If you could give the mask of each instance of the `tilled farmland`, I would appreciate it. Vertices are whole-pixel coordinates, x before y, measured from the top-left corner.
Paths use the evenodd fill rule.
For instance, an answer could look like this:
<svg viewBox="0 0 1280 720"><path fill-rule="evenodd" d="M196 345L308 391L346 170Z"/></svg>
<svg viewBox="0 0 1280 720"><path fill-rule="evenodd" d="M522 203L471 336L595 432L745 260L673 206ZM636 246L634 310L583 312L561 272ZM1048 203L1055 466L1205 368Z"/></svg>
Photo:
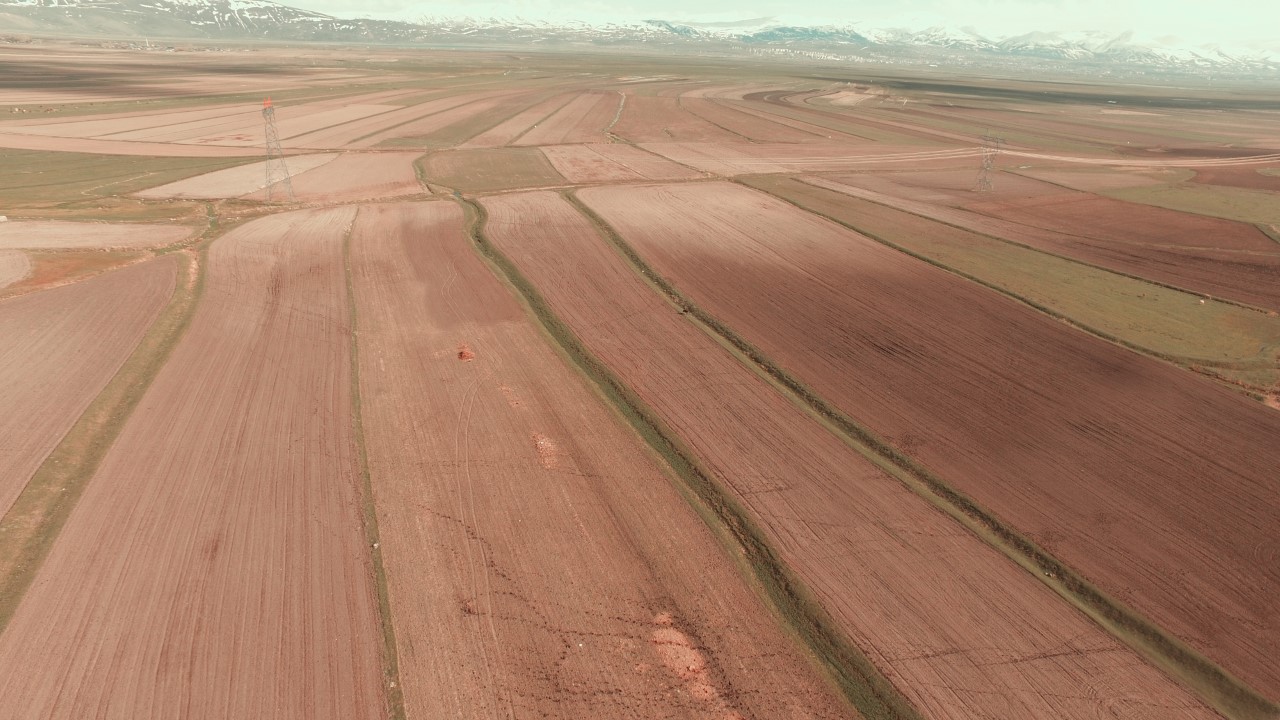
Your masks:
<svg viewBox="0 0 1280 720"><path fill-rule="evenodd" d="M870 75L844 81L804 64L649 57L418 50L256 47L242 56L78 46L8 45L0 69L22 62L62 78L51 88L1 87L0 238L0 717L26 720L575 718L1001 720L1097 718L1271 720L1279 715L1280 323L1280 220L1273 210L1280 115L1255 103L1264 91L1202 89L1217 110L1183 109L1158 87L1066 97L990 79L952 87ZM110 62L159 79L113 86L77 75L77 63Z"/></svg>
<svg viewBox="0 0 1280 720"><path fill-rule="evenodd" d="M1280 519L1280 501L1272 470L1280 464L1280 447L1266 440L1280 432L1280 417L1263 406L1171 367L1078 333L991 292L753 191L730 184L614 190L584 189L581 196L637 248L654 269L835 406L1100 584L1231 669L1266 687L1280 687L1280 679L1262 660L1280 651L1268 599L1280 591L1280 574L1269 553L1257 554Z"/></svg>

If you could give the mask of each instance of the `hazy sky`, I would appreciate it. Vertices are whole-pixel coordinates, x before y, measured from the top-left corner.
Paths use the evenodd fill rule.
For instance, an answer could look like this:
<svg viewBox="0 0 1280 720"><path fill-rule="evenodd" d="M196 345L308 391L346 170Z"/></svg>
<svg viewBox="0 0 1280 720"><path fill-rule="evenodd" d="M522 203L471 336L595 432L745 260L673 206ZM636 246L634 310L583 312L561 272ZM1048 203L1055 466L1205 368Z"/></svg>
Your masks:
<svg viewBox="0 0 1280 720"><path fill-rule="evenodd" d="M622 22L657 18L687 21L706 20L722 21L772 16L787 22L814 24L857 24L882 27L904 26L919 29L935 25L970 27L986 35L999 36L1038 30L1125 32L1133 29L1141 38L1196 45L1213 44L1280 51L1280 0L896 0L647 0L449 0L277 0L284 4L342 16L392 17L410 19L421 16L454 17L462 16Z"/></svg>

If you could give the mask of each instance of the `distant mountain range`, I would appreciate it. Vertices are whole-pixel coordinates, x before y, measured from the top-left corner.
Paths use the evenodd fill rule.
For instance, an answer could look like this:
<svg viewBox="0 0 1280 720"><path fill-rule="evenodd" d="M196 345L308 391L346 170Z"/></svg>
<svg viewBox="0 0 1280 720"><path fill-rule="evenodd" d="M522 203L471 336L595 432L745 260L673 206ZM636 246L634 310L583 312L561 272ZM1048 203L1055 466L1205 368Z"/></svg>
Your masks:
<svg viewBox="0 0 1280 720"><path fill-rule="evenodd" d="M413 21L339 18L263 0L0 0L0 35L53 34L129 38L160 38L217 41L260 40L452 46L666 48L697 54L749 53L757 56L914 65L980 66L993 64L1016 68L1032 62L1065 70L1076 69L1128 76L1156 72L1223 73L1280 76L1280 59L1268 54L1233 53L1215 49L1176 47L1135 40L1132 33L1118 34L1034 32L1011 37L989 38L972 31L937 27L920 30L869 28L855 22L845 26L798 26L779 23L769 18L722 23L684 23L659 20L625 24L424 17Z"/></svg>

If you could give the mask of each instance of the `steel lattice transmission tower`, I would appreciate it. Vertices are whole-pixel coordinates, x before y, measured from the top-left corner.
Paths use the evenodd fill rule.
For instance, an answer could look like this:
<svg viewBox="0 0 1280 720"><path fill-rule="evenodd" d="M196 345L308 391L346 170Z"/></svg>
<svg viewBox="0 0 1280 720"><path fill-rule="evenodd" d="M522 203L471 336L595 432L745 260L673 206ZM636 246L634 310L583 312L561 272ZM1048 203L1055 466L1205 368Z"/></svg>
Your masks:
<svg viewBox="0 0 1280 720"><path fill-rule="evenodd" d="M283 199L296 200L290 176L279 140L273 104L269 96L264 102L262 113L264 119L266 152L267 157L265 165L266 184L265 188L267 201L273 200L276 194L282 195ZM277 183L283 187L277 188Z"/></svg>
<svg viewBox="0 0 1280 720"><path fill-rule="evenodd" d="M991 191L993 188L990 177L991 171L994 166L996 157L1000 154L1003 139L987 134L982 137L981 156L981 167L975 190L981 192Z"/></svg>

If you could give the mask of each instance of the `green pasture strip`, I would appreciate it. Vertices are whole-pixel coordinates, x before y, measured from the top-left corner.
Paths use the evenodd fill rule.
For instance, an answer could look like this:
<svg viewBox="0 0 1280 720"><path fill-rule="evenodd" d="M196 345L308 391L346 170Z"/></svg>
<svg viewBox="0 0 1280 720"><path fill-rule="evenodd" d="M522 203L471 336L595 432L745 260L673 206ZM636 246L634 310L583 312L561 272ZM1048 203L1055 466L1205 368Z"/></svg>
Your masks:
<svg viewBox="0 0 1280 720"><path fill-rule="evenodd" d="M1187 182L1182 183L1099 191L1099 193L1113 198L1185 212L1255 224L1280 225L1280 204L1276 192Z"/></svg>
<svg viewBox="0 0 1280 720"><path fill-rule="evenodd" d="M171 158L5 149L0 149L0 197L4 198L6 210L103 200L214 171L258 161L256 157L224 158Z"/></svg>

